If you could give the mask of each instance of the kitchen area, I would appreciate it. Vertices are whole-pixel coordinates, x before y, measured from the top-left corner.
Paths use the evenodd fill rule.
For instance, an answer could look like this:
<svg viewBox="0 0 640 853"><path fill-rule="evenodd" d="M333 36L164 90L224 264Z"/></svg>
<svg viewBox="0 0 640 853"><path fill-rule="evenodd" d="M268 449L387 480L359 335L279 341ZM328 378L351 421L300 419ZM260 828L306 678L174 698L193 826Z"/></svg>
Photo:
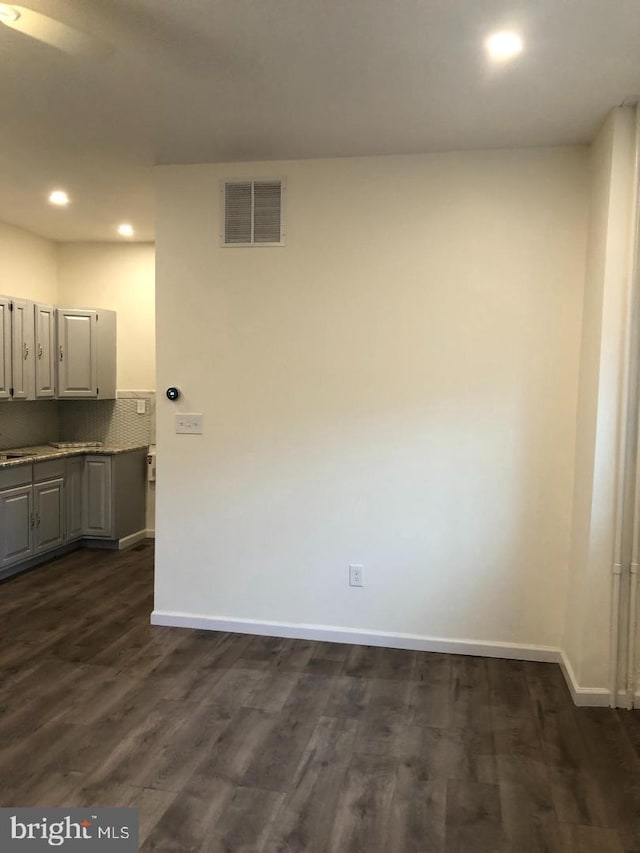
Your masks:
<svg viewBox="0 0 640 853"><path fill-rule="evenodd" d="M149 451L155 440L155 391L117 390L117 312L100 308L63 307L0 295L0 580L80 547L121 549L130 547L153 534L154 453Z"/></svg>

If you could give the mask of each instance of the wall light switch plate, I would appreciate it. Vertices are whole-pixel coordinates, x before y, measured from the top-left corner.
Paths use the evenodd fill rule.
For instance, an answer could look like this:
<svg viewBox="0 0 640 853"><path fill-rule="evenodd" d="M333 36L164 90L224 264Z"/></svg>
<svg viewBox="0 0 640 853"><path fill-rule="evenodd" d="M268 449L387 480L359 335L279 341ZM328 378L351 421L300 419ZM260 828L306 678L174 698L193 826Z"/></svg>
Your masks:
<svg viewBox="0 0 640 853"><path fill-rule="evenodd" d="M137 413L140 414L145 414L146 412L146 400L144 399L138 399L137 402Z"/></svg>
<svg viewBox="0 0 640 853"><path fill-rule="evenodd" d="M200 413L180 413L175 415L175 434L202 434L203 430L203 415Z"/></svg>

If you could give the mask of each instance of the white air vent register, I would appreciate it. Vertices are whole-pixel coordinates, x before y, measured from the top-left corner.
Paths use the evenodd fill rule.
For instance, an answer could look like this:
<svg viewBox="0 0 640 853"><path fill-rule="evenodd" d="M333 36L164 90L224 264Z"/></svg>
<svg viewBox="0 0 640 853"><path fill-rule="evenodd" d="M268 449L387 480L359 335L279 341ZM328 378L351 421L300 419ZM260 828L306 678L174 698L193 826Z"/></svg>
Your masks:
<svg viewBox="0 0 640 853"><path fill-rule="evenodd" d="M285 245L284 220L284 205L285 183L283 179L235 179L223 181L221 189L223 230L221 234L221 246L232 247L281 246Z"/></svg>

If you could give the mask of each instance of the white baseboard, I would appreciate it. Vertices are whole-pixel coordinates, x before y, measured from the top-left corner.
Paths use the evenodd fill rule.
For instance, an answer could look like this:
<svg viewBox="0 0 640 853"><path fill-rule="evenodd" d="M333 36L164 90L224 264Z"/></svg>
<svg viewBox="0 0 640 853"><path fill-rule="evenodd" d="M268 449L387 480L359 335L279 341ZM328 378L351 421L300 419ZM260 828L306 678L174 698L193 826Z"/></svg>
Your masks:
<svg viewBox="0 0 640 853"><path fill-rule="evenodd" d="M349 628L295 623L280 623L257 620L241 620L170 611L154 610L151 615L151 624L160 626L177 627L236 633L373 646L411 650L546 662L558 662L560 653L555 647L533 646L522 644L436 638L423 635L376 631L372 632Z"/></svg>
<svg viewBox="0 0 640 853"><path fill-rule="evenodd" d="M559 663L575 705L583 707L607 707L611 705L609 689L605 688L580 686L567 655L560 648L512 643L437 638L421 635L378 631L374 632L342 627L226 618L163 610L154 610L151 615L151 624L159 626L197 629L235 633L384 647L411 650L554 663ZM635 706L640 708L640 691L635 697Z"/></svg>
<svg viewBox="0 0 640 853"><path fill-rule="evenodd" d="M579 686L571 664L567 656L564 651L559 650L559 663L574 702L575 706L602 707L609 707L611 704L611 697L610 692L607 688L591 687L583 687Z"/></svg>
<svg viewBox="0 0 640 853"><path fill-rule="evenodd" d="M143 529L118 540L118 550L123 550L129 548L147 538L147 531Z"/></svg>
<svg viewBox="0 0 640 853"><path fill-rule="evenodd" d="M146 528L145 533L145 537L147 538L151 538L155 539L155 529Z"/></svg>

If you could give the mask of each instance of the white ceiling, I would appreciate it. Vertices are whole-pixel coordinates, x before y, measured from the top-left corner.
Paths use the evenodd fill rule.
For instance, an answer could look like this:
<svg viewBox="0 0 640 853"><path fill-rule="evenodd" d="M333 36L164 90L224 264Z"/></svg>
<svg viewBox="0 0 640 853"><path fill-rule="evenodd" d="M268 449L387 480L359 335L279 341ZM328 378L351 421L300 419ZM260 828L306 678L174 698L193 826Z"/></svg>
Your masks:
<svg viewBox="0 0 640 853"><path fill-rule="evenodd" d="M132 221L138 239L153 239L153 164L320 157L438 151L453 149L590 143L609 108L640 93L640 0L268 0L24 0L23 5L99 37L115 48L105 59L76 58L0 25L0 219L57 240L112 240L117 222ZM515 27L523 36L526 50L511 63L497 69L486 60L482 40L492 30ZM51 208L45 199L50 188L67 188L73 202L66 210Z"/></svg>

